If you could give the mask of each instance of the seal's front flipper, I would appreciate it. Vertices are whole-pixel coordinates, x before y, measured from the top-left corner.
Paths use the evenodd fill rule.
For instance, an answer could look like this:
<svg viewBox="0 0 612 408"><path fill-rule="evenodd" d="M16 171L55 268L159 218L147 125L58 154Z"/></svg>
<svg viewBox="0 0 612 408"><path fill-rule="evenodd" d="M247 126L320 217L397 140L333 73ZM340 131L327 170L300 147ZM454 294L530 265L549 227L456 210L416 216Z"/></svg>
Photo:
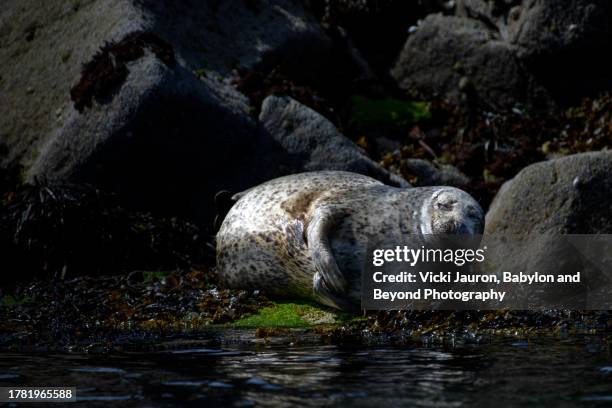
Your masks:
<svg viewBox="0 0 612 408"><path fill-rule="evenodd" d="M345 298L338 296L333 293L327 288L326 283L323 278L319 272L316 272L313 278L313 290L315 294L323 304L332 307L348 312L356 310L356 307L352 304Z"/></svg>
<svg viewBox="0 0 612 408"><path fill-rule="evenodd" d="M336 225L346 216L346 212L323 207L315 209L308 226L306 235L307 243L311 257L315 265L318 274L320 274L325 283L326 287L337 294L345 294L348 288L348 284L337 264L332 252L328 236L332 228Z"/></svg>

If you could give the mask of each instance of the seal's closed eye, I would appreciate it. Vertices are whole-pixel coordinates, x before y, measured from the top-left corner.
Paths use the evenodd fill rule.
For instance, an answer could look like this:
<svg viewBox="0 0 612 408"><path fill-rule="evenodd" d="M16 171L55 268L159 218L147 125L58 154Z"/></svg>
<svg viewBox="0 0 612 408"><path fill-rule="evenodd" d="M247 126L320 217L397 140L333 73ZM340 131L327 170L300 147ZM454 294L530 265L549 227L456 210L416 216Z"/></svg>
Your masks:
<svg viewBox="0 0 612 408"><path fill-rule="evenodd" d="M452 211L453 207L453 203L446 202L438 202L437 204L436 202L436 207L441 210L446 211Z"/></svg>

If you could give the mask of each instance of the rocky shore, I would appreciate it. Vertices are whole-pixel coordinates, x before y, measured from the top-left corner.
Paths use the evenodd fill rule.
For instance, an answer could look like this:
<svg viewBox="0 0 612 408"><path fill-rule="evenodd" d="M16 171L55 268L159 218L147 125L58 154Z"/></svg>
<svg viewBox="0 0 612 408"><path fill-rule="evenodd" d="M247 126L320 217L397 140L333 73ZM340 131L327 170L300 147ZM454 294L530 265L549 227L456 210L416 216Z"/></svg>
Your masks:
<svg viewBox="0 0 612 408"><path fill-rule="evenodd" d="M397 312L356 318L337 315L310 305L285 308L261 295L218 288L214 270L215 218L228 209L220 191L239 192L271 178L302 171L333 169L362 173L394 186L454 185L471 193L487 211L486 234L539 232L598 234L612 233L612 69L607 55L612 47L612 4L606 0L474 0L405 2L397 0L268 0L155 2L146 0L51 0L41 7L33 0L9 0L0 11L0 151L0 247L4 258L0 270L0 346L64 349L85 344L115 344L225 327L266 310L289 311L302 328L329 342L381 338L420 341L432 334L462 333L467 340L490 332L525 335L533 331L609 330L606 312L492 313ZM260 339L285 329L260 319L273 331L258 330ZM316 314L312 322L302 316Z"/></svg>

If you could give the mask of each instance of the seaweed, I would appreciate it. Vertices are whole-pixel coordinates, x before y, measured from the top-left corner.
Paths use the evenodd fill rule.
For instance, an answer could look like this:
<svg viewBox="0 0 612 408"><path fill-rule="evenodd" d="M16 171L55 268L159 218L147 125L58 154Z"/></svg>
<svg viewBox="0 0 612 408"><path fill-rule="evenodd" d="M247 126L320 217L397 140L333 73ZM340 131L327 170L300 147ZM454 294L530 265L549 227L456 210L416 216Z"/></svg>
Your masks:
<svg viewBox="0 0 612 408"><path fill-rule="evenodd" d="M127 34L121 41L107 43L94 55L92 59L83 66L79 83L74 86L69 93L76 109L81 113L87 107L91 107L94 99L99 101L111 95L113 91L125 81L129 72L127 64L144 56L145 48L150 49L165 65L170 66L175 65L175 58L174 51L171 45L154 33L146 31L137 31Z"/></svg>
<svg viewBox="0 0 612 408"><path fill-rule="evenodd" d="M136 269L185 269L213 263L214 253L210 247L208 234L195 225L177 218L158 217L148 213L132 211L121 206L117 196L90 186L65 185L26 185L6 190L0 205L0 240L7 251L3 261L3 272L0 276L0 282L13 282L34 277L45 278L54 276L68 278L72 276L86 274L119 273Z"/></svg>
<svg viewBox="0 0 612 408"><path fill-rule="evenodd" d="M202 330L211 325L230 322L246 314L253 314L268 304L267 299L257 292L217 289L214 273L207 269L168 273L136 271L120 276L77 277L70 279L37 280L19 285L12 293L0 294L0 349L11 349L22 350L29 347L41 350L87 350L100 345L102 350L115 347L123 340L143 343L147 339Z"/></svg>
<svg viewBox="0 0 612 408"><path fill-rule="evenodd" d="M269 71L258 69L238 69L239 77L235 83L237 89L249 97L250 104L253 108L251 114L256 117L259 113L262 102L268 95L284 95L289 96L312 109L321 114L334 123L337 124L339 120L332 105L312 86L298 84L287 75L282 73L278 67Z"/></svg>
<svg viewBox="0 0 612 408"><path fill-rule="evenodd" d="M536 311L444 311L388 311L372 312L359 316L343 313L307 302L291 301L272 302L259 291L221 289L213 267L182 271L136 271L119 276L78 277L69 279L36 280L21 284L11 292L0 293L0 350L84 350L109 351L118 349L127 343L140 350L162 340L193 336L200 337L205 333L231 333L235 330L257 338L281 337L295 339L308 337L311 341L338 344L388 344L477 343L489 341L493 338L525 338L548 336L559 338L584 334L609 334L612 327L612 314L608 311L578 311L558 310Z"/></svg>
<svg viewBox="0 0 612 408"><path fill-rule="evenodd" d="M401 141L401 148L393 152L381 152L382 166L399 173L405 178L420 186L419 181L406 165L406 159L419 158L454 166L469 178L470 182L464 188L476 198L484 208L488 206L503 183L511 178L528 165L551 158L578 153L612 148L612 93L606 92L596 97L583 99L580 105L551 113L514 111L510 113L496 113L468 110L441 100L429 102L431 119L421 120L407 132ZM375 145L375 141L362 136L360 144L365 147ZM354 135L362 135L358 128Z"/></svg>

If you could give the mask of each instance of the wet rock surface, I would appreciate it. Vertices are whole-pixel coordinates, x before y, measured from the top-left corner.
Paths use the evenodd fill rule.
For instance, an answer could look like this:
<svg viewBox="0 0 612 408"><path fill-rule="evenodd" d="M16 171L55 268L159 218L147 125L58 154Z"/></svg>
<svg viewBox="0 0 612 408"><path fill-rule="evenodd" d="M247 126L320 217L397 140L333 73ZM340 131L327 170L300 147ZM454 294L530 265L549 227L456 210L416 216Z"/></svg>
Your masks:
<svg viewBox="0 0 612 408"><path fill-rule="evenodd" d="M153 343L166 336L179 333L188 334L193 331L205 329L209 325L231 322L247 313L253 313L269 301L259 294L217 289L212 274L199 271L178 274L142 271L134 271L123 276L83 277L52 281L35 281L19 287L3 297L0 312L2 316L0 343L0 348L18 348L22 346L34 350L75 350L104 352L113 349L113 344Z"/></svg>
<svg viewBox="0 0 612 408"><path fill-rule="evenodd" d="M361 316L348 315L313 305L272 302L261 293L219 289L213 269L204 269L181 272L135 271L122 276L78 277L62 280L37 280L19 285L10 291L3 291L0 301L0 349L18 351L76 351L98 353L127 350L159 350L160 344L175 342L177 346L199 341L236 345L263 342L267 344L326 344L361 345L396 344L415 345L488 342L493 337L529 340L533 336L556 337L582 333L607 333L612 321L608 312L571 312L562 310L541 312L503 311L402 311L374 312Z"/></svg>
<svg viewBox="0 0 612 408"><path fill-rule="evenodd" d="M277 308L284 303L272 303L263 294L220 289L216 287L214 275L205 270L180 273L136 271L124 276L80 277L63 281L34 281L3 294L0 304L0 350L26 352L84 352L95 354L130 351L140 352L169 348L229 345L238 346L256 343L285 345L304 344L331 344L353 346L402 345L420 346L489 343L493 338L527 342L533 338L561 339L582 334L603 335L609 332L612 320L609 312L584 311L574 312L559 310L541 312L525 311L393 311L372 313L362 316L339 316L336 311L309 306L305 309L315 316L278 314L276 324L270 319L251 326L249 318L272 306ZM307 324L292 325L292 319L304 320ZM296 309L289 303L289 310Z"/></svg>

